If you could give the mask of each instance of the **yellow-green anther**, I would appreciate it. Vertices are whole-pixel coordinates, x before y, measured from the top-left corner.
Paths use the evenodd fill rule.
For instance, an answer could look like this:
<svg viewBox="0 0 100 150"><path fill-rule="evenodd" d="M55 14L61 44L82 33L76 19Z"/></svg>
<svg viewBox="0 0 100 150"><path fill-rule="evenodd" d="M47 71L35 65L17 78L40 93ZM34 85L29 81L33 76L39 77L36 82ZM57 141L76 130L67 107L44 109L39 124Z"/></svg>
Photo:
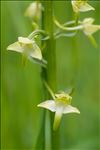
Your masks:
<svg viewBox="0 0 100 150"><path fill-rule="evenodd" d="M71 1L73 10L75 13L84 12L86 12L91 10L95 10L92 6L87 3L87 1L83 0L73 0Z"/></svg>

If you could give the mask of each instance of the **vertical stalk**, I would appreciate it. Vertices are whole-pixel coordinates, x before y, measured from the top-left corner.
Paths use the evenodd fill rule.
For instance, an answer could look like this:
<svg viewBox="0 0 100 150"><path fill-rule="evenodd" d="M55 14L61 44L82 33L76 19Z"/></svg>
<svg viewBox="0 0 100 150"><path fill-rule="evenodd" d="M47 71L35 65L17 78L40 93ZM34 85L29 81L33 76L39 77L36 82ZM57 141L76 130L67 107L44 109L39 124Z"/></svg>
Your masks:
<svg viewBox="0 0 100 150"><path fill-rule="evenodd" d="M47 63L47 68L45 69L44 67L42 70L42 75L43 77L54 92L55 92L57 87L56 78L56 48L55 50L56 46L56 45L53 33L54 33L53 22L53 1L51 0L47 1L43 1L44 11L42 18L43 16L43 29L48 33L50 38L45 42L46 46L44 51L43 52L43 56L45 60L46 58L48 65ZM59 150L59 131L55 132L53 130L53 123L54 115L50 113L50 117L51 129L51 146L52 150L56 149ZM48 99L51 99L50 95L48 93Z"/></svg>

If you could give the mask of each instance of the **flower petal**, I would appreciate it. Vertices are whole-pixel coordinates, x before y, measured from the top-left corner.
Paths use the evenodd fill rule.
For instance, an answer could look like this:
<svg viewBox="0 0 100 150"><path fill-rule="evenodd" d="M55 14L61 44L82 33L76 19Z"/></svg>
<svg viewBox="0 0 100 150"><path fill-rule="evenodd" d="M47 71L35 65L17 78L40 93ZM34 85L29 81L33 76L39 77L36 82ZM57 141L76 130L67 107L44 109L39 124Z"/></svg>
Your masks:
<svg viewBox="0 0 100 150"><path fill-rule="evenodd" d="M59 105L57 106L56 107L55 118L54 119L53 130L57 130L58 126L59 127L61 120L63 112L63 105Z"/></svg>
<svg viewBox="0 0 100 150"><path fill-rule="evenodd" d="M80 114L80 112L77 108L70 105L69 105L65 106L65 108L63 110L63 114L72 113L76 113Z"/></svg>
<svg viewBox="0 0 100 150"><path fill-rule="evenodd" d="M26 44L30 44L34 43L34 41L29 39L30 38L22 37L18 37L19 44L20 43Z"/></svg>
<svg viewBox="0 0 100 150"><path fill-rule="evenodd" d="M41 103L36 106L40 107L45 108L53 112L57 111L56 110L56 108L55 101L53 100L48 100L46 101Z"/></svg>
<svg viewBox="0 0 100 150"><path fill-rule="evenodd" d="M95 10L92 6L87 3L83 3L85 4L81 6L79 10L81 11L79 12L84 12L92 10Z"/></svg>
<svg viewBox="0 0 100 150"><path fill-rule="evenodd" d="M80 12L86 12L91 10L95 10L92 6L87 3L88 2L83 1L79 0L81 1L77 0L72 0L72 3L73 11L77 13Z"/></svg>
<svg viewBox="0 0 100 150"><path fill-rule="evenodd" d="M90 18L85 18L82 22L82 24L88 26L86 25L93 24L94 20L94 18L88 17Z"/></svg>
<svg viewBox="0 0 100 150"><path fill-rule="evenodd" d="M16 42L12 44L7 47L7 51L8 50L14 51L22 53L23 51L23 50L19 43L17 42Z"/></svg>
<svg viewBox="0 0 100 150"><path fill-rule="evenodd" d="M41 51L39 47L36 43L34 43L32 49L31 53L30 51L30 56L34 58L42 60L40 59L42 59L42 55Z"/></svg>
<svg viewBox="0 0 100 150"><path fill-rule="evenodd" d="M90 25L84 28L84 33L87 35L91 35L97 31L100 30L100 25Z"/></svg>
<svg viewBox="0 0 100 150"><path fill-rule="evenodd" d="M34 2L30 4L26 10L25 15L27 17L35 19L36 18L40 18L42 7L41 3L37 2Z"/></svg>

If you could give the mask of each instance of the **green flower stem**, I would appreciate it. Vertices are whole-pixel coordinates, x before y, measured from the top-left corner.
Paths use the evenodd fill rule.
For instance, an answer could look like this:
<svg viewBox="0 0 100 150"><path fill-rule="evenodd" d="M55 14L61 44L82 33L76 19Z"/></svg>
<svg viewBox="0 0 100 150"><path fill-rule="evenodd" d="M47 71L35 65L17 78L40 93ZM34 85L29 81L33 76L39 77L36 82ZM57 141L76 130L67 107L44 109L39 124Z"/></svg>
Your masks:
<svg viewBox="0 0 100 150"><path fill-rule="evenodd" d="M75 87L76 81L75 79L77 79L79 66L79 46L77 42L77 37L75 37L77 36L73 37L72 42L72 63L73 77L73 84L72 82L73 86L74 87Z"/></svg>
<svg viewBox="0 0 100 150"><path fill-rule="evenodd" d="M44 79L55 93L56 89L56 85L57 87L56 78L56 52L55 47L56 45L54 37L53 20L53 1L51 0L47 1L43 1L44 12L43 13L43 30L45 30L47 34L48 34L50 38L49 39L45 41L46 46L44 50L43 51L43 56L44 58L47 62L47 66L46 70L44 67L42 70L42 75ZM51 131L51 148L52 150L56 149L59 150L59 132L58 129L56 133L55 131L54 133L53 128L54 114L52 113L50 113L50 117ZM49 93L48 94L48 99L51 99L51 97ZM47 90L48 92L48 89Z"/></svg>
<svg viewBox="0 0 100 150"><path fill-rule="evenodd" d="M46 32L43 30L39 30L39 29L34 31L27 37L31 39L35 37L33 36L40 35L38 34L45 36L47 36Z"/></svg>
<svg viewBox="0 0 100 150"><path fill-rule="evenodd" d="M79 25L78 24L79 17L79 13L75 13L75 26Z"/></svg>
<svg viewBox="0 0 100 150"><path fill-rule="evenodd" d="M44 83L44 84L46 88L54 100L55 100L55 96L53 92L45 80Z"/></svg>
<svg viewBox="0 0 100 150"><path fill-rule="evenodd" d="M45 114L46 110L43 110L43 112L42 117L40 130L38 136L35 148L37 150L45 150L45 116L46 118Z"/></svg>

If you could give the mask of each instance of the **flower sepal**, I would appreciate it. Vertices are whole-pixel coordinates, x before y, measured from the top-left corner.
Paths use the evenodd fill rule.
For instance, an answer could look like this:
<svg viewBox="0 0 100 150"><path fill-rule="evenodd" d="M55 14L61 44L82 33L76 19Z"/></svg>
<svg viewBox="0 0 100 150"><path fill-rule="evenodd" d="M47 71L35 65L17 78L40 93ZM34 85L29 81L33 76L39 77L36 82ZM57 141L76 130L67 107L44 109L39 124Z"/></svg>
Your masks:
<svg viewBox="0 0 100 150"><path fill-rule="evenodd" d="M81 12L85 12L93 10L95 10L91 5L86 2L88 1L82 0L73 0L71 1L72 3L72 7L74 12L77 13Z"/></svg>

